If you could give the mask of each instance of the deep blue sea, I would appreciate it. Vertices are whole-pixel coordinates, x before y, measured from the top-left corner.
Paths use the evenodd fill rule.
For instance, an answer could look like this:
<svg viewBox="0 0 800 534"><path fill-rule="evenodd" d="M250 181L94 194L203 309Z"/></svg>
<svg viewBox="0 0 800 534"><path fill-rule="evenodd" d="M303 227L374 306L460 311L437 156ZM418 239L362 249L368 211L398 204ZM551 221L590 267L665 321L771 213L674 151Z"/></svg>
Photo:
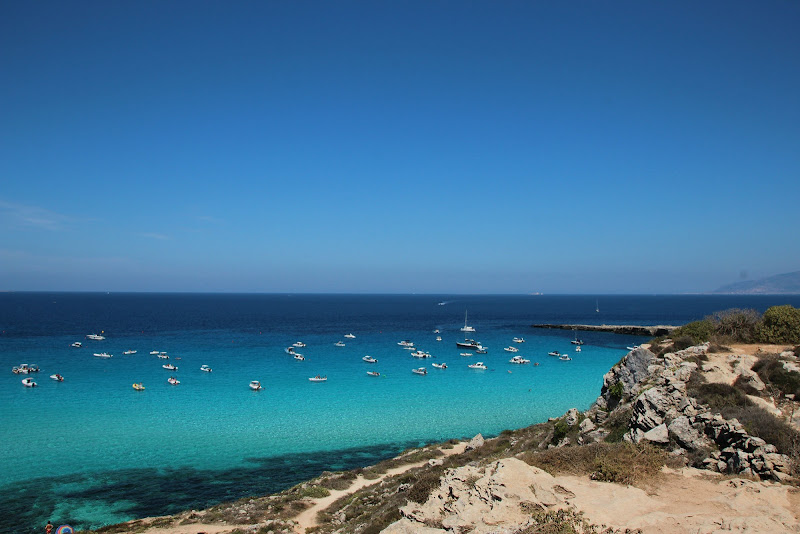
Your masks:
<svg viewBox="0 0 800 534"><path fill-rule="evenodd" d="M730 307L766 308L778 304L800 305L800 297L680 296L542 296L170 294L1 293L0 302L0 434L0 532L34 532L48 520L84 529L145 516L167 514L251 495L277 491L328 470L342 470L375 463L410 446L531 425L574 408L587 409L599 393L603 374L642 338L600 333L578 333L585 342L581 353L574 352L572 332L529 328L532 323L681 324ZM475 338L489 348L488 354L464 357L456 346L467 309ZM11 368L22 363L37 364L43 371L32 376L39 387L26 389ZM506 348L515 336L526 338L517 353L541 365L511 366ZM419 361L396 344L408 338L435 358ZM150 351L166 351L179 370L168 372ZM290 358L283 349L300 339L305 362ZM561 361L546 354L553 349L571 354L572 361ZM248 388L250 380L260 380L265 389L255 392ZM477 360L487 363L485 372L466 367ZM419 365L429 368L427 377L410 373ZM93 342L84 336L101 332L107 339ZM308 381L315 374L329 377L325 384ZM112 353L110 360L93 357L95 351ZM432 369L432 362L447 362L447 370ZM63 383L48 379L55 372L65 376ZM166 382L171 374L182 382L174 387ZM133 382L143 382L146 391L133 391ZM379 360L375 365L361 361L368 354ZM203 363L214 368L210 374L198 370ZM381 372L380 378L367 376L368 369ZM80 340L83 348L69 347Z"/></svg>

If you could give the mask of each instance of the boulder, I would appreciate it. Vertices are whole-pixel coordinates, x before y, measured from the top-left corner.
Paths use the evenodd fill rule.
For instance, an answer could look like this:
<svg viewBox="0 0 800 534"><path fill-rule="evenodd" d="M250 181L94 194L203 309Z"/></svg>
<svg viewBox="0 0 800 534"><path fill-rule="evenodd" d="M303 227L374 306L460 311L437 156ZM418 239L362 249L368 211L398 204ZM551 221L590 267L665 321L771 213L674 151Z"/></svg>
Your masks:
<svg viewBox="0 0 800 534"><path fill-rule="evenodd" d="M471 439L469 443L466 446L465 451L473 450L484 445L484 440L483 436L479 433Z"/></svg>
<svg viewBox="0 0 800 534"><path fill-rule="evenodd" d="M669 442L668 430L666 424L661 424L644 433L643 438L648 441L661 444L665 444Z"/></svg>
<svg viewBox="0 0 800 534"><path fill-rule="evenodd" d="M617 383L621 383L623 396L630 395L635 386L649 376L648 367L655 361L655 355L647 349L639 348L629 353L604 376L604 382L601 393L605 406L612 409L619 402L619 398L611 395L610 388L615 387Z"/></svg>
<svg viewBox="0 0 800 534"><path fill-rule="evenodd" d="M651 429L664 423L664 417L669 409L673 407L673 399L669 396L665 394L664 389L660 387L648 389L637 398L634 404L632 421L635 426L646 432Z"/></svg>
<svg viewBox="0 0 800 534"><path fill-rule="evenodd" d="M585 419L580 423L579 428L581 433L587 433L593 431L595 428L595 426L591 419L587 418L588 419Z"/></svg>
<svg viewBox="0 0 800 534"><path fill-rule="evenodd" d="M705 443L702 435L692 426L688 417L684 416L679 416L672 421L668 427L669 435L674 438L676 442L686 449L691 451L700 449Z"/></svg>
<svg viewBox="0 0 800 534"><path fill-rule="evenodd" d="M571 408L566 412L565 417L565 421L568 426L573 426L577 423L579 416L579 411L575 408Z"/></svg>

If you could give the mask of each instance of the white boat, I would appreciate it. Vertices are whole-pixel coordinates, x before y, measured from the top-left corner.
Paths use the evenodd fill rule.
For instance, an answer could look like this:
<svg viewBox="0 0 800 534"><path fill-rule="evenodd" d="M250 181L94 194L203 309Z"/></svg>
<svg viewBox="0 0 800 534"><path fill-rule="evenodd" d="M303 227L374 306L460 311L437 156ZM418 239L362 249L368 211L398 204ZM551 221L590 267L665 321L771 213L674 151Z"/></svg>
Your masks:
<svg viewBox="0 0 800 534"><path fill-rule="evenodd" d="M306 347L306 344L300 341L293 343L293 345L291 346L298 348L302 348Z"/></svg>
<svg viewBox="0 0 800 534"><path fill-rule="evenodd" d="M169 356L165 353L160 353L156 356L160 359L169 359Z"/></svg>
<svg viewBox="0 0 800 534"><path fill-rule="evenodd" d="M467 321L467 312L465 309L465 322L464 326L460 330L463 332L475 332L475 328L471 326L468 326Z"/></svg>
<svg viewBox="0 0 800 534"><path fill-rule="evenodd" d="M376 377L380 376L380 373L375 371L367 371L367 375L370 376Z"/></svg>
<svg viewBox="0 0 800 534"><path fill-rule="evenodd" d="M460 353L461 356L468 357L473 355L473 353L466 352L464 353Z"/></svg>
<svg viewBox="0 0 800 534"><path fill-rule="evenodd" d="M625 347L628 349L626 350L632 351L636 350L640 347L637 345L633 345L635 346L631 346Z"/></svg>
<svg viewBox="0 0 800 534"><path fill-rule="evenodd" d="M96 357L105 358L111 358L112 356L111 354L104 352L102 353L96 353L92 354Z"/></svg>
<svg viewBox="0 0 800 534"><path fill-rule="evenodd" d="M421 368L412 369L412 373L414 373L420 375L427 375L427 369L424 367L419 367Z"/></svg>
<svg viewBox="0 0 800 534"><path fill-rule="evenodd" d="M524 338L519 337L515 337L511 340L515 343L523 343L525 342Z"/></svg>
<svg viewBox="0 0 800 534"><path fill-rule="evenodd" d="M516 364L526 364L530 363L530 360L529 360L517 355L517 356L512 357L509 361L509 363Z"/></svg>
<svg viewBox="0 0 800 534"><path fill-rule="evenodd" d="M435 334L439 334L440 332L440 330L439 329L435 329L434 332Z"/></svg>
<svg viewBox="0 0 800 534"><path fill-rule="evenodd" d="M212 372L212 367L211 369L209 365L204 364L202 366L201 364L200 370L206 372Z"/></svg>
<svg viewBox="0 0 800 534"><path fill-rule="evenodd" d="M178 367L172 364L165 364L161 367L167 370L178 370Z"/></svg>
<svg viewBox="0 0 800 534"><path fill-rule="evenodd" d="M354 334L350 333L343 336L346 338L351 339L357 338L356 337Z"/></svg>
<svg viewBox="0 0 800 534"><path fill-rule="evenodd" d="M447 368L447 364L446 363L436 364L438 363L434 363L431 365L435 368L441 369L445 369Z"/></svg>
<svg viewBox="0 0 800 534"><path fill-rule="evenodd" d="M128 355L137 353L137 351L135 350L128 350L123 352L124 355Z"/></svg>
<svg viewBox="0 0 800 534"><path fill-rule="evenodd" d="M18 366L12 368L12 372L15 374L27 374L31 372L31 368L26 364L23 363Z"/></svg>
<svg viewBox="0 0 800 534"><path fill-rule="evenodd" d="M470 339L466 339L462 342L456 342L457 347L461 348L472 349L477 349L481 347L480 343L474 340Z"/></svg>
<svg viewBox="0 0 800 534"><path fill-rule="evenodd" d="M476 363L468 365L469 368L476 369L486 370L488 368L482 363L484 362L476 362Z"/></svg>
<svg viewBox="0 0 800 534"><path fill-rule="evenodd" d="M503 348L505 351L515 353L519 351L520 350L515 347L511 346Z"/></svg>
<svg viewBox="0 0 800 534"><path fill-rule="evenodd" d="M420 350L418 350L410 354L413 357L423 359L428 358L432 358L432 356L430 353Z"/></svg>
<svg viewBox="0 0 800 534"><path fill-rule="evenodd" d="M478 348L476 348L476 353L479 354L485 354L489 351L486 348L479 344Z"/></svg>
<svg viewBox="0 0 800 534"><path fill-rule="evenodd" d="M261 385L259 381L251 381L249 385L250 389L256 391L262 390L263 388Z"/></svg>
<svg viewBox="0 0 800 534"><path fill-rule="evenodd" d="M294 346L290 346L290 347L285 348L285 352L290 355L294 355L295 353Z"/></svg>
<svg viewBox="0 0 800 534"><path fill-rule="evenodd" d="M70 346L74 348L80 348L82 347L82 343L80 342L73 342Z"/></svg>
<svg viewBox="0 0 800 534"><path fill-rule="evenodd" d="M295 353L293 356L293 358L300 361L304 361L305 359L303 355L299 353Z"/></svg>
<svg viewBox="0 0 800 534"><path fill-rule="evenodd" d="M309 381L316 382L323 382L327 381L327 377L326 376L322 376L318 375L317 376L309 378Z"/></svg>
<svg viewBox="0 0 800 534"><path fill-rule="evenodd" d="M415 349L417 348L412 345L408 346L403 347L403 350L417 350Z"/></svg>
<svg viewBox="0 0 800 534"><path fill-rule="evenodd" d="M104 336L95 334L91 334L86 336L88 339L95 340L102 340L106 339Z"/></svg>
<svg viewBox="0 0 800 534"><path fill-rule="evenodd" d="M37 383L32 380L34 379L30 378L26 378L21 380L22 384L26 387L36 387Z"/></svg>
<svg viewBox="0 0 800 534"><path fill-rule="evenodd" d="M548 353L549 356L553 356L557 357L561 356L561 353L558 351L552 351Z"/></svg>
<svg viewBox="0 0 800 534"><path fill-rule="evenodd" d="M596 313L599 313L599 300L596 300Z"/></svg>
<svg viewBox="0 0 800 534"><path fill-rule="evenodd" d="M334 343L334 346L340 347L344 347L346 346L344 342L342 341L336 341L338 342Z"/></svg>
<svg viewBox="0 0 800 534"><path fill-rule="evenodd" d="M157 355L161 353L158 351L150 351L149 355Z"/></svg>
<svg viewBox="0 0 800 534"><path fill-rule="evenodd" d="M570 361L571 359L568 355L564 354L559 357L559 360L566 361Z"/></svg>
<svg viewBox="0 0 800 534"><path fill-rule="evenodd" d="M581 346L576 346L575 349L576 352L580 352L582 351Z"/></svg>
<svg viewBox="0 0 800 534"><path fill-rule="evenodd" d="M399 346L406 347L413 347L414 345L414 343L408 340L404 340L397 343Z"/></svg>
<svg viewBox="0 0 800 534"><path fill-rule="evenodd" d="M167 380L169 384L174 385L179 385L180 383L180 381L175 377L171 377Z"/></svg>
<svg viewBox="0 0 800 534"><path fill-rule="evenodd" d="M368 355L366 355L361 359L364 361L368 363L377 363L378 361L378 360Z"/></svg>
<svg viewBox="0 0 800 534"><path fill-rule="evenodd" d="M436 336L436 341L438 342L442 341L442 337L440 336Z"/></svg>
<svg viewBox="0 0 800 534"><path fill-rule="evenodd" d="M64 380L64 378L62 375L58 374L49 375L52 380L58 381L60 382Z"/></svg>

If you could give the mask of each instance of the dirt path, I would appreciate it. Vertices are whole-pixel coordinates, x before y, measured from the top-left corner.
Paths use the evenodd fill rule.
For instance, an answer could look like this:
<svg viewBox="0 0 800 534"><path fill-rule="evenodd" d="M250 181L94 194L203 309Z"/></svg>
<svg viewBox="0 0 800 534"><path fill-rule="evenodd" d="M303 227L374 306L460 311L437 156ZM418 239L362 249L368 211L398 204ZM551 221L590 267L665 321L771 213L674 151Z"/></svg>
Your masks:
<svg viewBox="0 0 800 534"><path fill-rule="evenodd" d="M356 478L349 488L342 490L331 490L331 494L325 498L314 499L313 505L294 518L297 523L294 531L298 534L305 534L307 528L317 526L317 514L321 511L325 509L342 496L349 495L363 488L380 482L389 477L404 473L414 468L420 467L426 464L428 460L405 465L389 470L378 478L369 480L360 475ZM466 446L466 442L462 442L449 449L441 449L445 457L464 452Z"/></svg>

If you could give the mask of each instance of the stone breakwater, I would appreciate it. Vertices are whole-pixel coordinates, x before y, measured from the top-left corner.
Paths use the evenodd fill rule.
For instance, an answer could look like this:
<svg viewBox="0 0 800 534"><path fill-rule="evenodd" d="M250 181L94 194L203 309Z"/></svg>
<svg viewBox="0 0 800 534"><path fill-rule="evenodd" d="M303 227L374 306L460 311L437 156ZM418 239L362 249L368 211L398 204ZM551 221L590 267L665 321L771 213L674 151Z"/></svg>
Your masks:
<svg viewBox="0 0 800 534"><path fill-rule="evenodd" d="M602 332L606 332L618 334L656 337L669 335L678 326L662 325L647 326L633 325L594 325L572 324L532 324L532 328L554 329L584 331Z"/></svg>

